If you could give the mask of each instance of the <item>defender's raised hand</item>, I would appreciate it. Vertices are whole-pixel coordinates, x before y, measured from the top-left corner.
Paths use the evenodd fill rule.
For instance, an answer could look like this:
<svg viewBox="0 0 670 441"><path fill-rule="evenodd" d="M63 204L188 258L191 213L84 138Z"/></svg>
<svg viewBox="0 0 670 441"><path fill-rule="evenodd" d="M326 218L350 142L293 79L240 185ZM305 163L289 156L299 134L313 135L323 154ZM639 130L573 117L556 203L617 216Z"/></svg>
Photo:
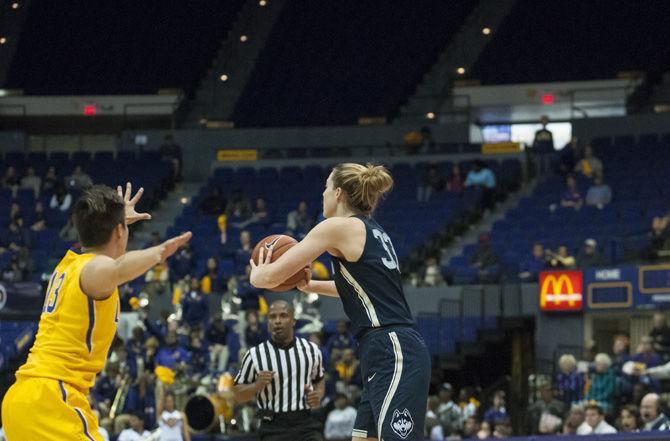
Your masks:
<svg viewBox="0 0 670 441"><path fill-rule="evenodd" d="M126 224L129 225L142 220L149 220L152 218L150 214L146 213L137 213L135 209L136 204L138 203L143 193L144 189L140 188L136 194L132 198L132 186L129 181L126 185L125 195L121 186L117 186L117 192L123 199L125 203L125 216Z"/></svg>

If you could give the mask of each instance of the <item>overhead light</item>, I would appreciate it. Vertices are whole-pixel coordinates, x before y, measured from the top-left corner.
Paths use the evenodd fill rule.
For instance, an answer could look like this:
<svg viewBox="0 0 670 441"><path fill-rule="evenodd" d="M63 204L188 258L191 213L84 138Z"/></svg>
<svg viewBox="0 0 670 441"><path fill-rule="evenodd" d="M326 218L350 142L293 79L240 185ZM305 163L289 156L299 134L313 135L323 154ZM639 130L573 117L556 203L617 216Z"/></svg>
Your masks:
<svg viewBox="0 0 670 441"><path fill-rule="evenodd" d="M181 204L184 205L188 204L189 200L188 197L182 197L180 200Z"/></svg>
<svg viewBox="0 0 670 441"><path fill-rule="evenodd" d="M226 82L229 78L227 74L223 74L220 76L220 80L223 82Z"/></svg>
<svg viewBox="0 0 670 441"><path fill-rule="evenodd" d="M481 31L483 35L490 35L491 33L491 29L489 27L485 27L481 29L483 30Z"/></svg>
<svg viewBox="0 0 670 441"><path fill-rule="evenodd" d="M7 42L7 38L5 37L0 37L0 44L5 44Z"/></svg>
<svg viewBox="0 0 670 441"><path fill-rule="evenodd" d="M9 95L9 94L8 90L4 89L0 89L0 97L3 97Z"/></svg>
<svg viewBox="0 0 670 441"><path fill-rule="evenodd" d="M242 42L246 42L248 39L249 38L245 35L241 35L240 37L240 41Z"/></svg>
<svg viewBox="0 0 670 441"><path fill-rule="evenodd" d="M434 112L428 112L427 111L426 118L431 119L431 120L435 118L435 116Z"/></svg>
<svg viewBox="0 0 670 441"><path fill-rule="evenodd" d="M259 2L259 6L263 7L267 5L267 1L265 0L260 0Z"/></svg>
<svg viewBox="0 0 670 441"><path fill-rule="evenodd" d="M457 68L457 72L460 76L461 75L465 74L465 68L463 67L459 67Z"/></svg>

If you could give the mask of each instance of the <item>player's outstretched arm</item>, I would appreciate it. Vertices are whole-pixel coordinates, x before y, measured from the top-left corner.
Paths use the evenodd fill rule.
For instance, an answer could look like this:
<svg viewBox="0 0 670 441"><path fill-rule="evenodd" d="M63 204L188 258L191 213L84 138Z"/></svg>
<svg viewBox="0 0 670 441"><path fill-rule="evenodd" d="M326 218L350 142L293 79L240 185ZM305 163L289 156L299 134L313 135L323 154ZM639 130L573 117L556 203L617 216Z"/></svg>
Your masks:
<svg viewBox="0 0 670 441"><path fill-rule="evenodd" d="M101 300L108 298L117 287L140 276L157 264L165 260L173 254L184 244L189 241L192 236L191 231L164 242L160 245L142 250L129 252L116 259L103 255L98 255L90 260L83 268L80 275L80 285L85 294L94 299Z"/></svg>
<svg viewBox="0 0 670 441"><path fill-rule="evenodd" d="M352 234L352 222L359 222L363 228L363 239L365 232L364 227L361 221L348 218L329 218L320 223L309 232L304 239L284 253L279 259L271 263L272 249L265 255L264 247L260 249L258 266L252 259L250 263L252 270L250 276L250 283L257 288L266 289L278 286L302 268L308 267L319 256L325 252L340 254L346 254L345 250L351 247L351 243L356 241L355 234Z"/></svg>

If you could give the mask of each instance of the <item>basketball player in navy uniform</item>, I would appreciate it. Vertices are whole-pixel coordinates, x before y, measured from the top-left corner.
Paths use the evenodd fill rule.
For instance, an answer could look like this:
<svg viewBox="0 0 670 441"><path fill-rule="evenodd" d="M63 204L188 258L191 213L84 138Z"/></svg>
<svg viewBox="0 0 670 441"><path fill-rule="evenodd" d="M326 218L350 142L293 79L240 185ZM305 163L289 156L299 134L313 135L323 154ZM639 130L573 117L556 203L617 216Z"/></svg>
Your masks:
<svg viewBox="0 0 670 441"><path fill-rule="evenodd" d="M364 387L352 436L353 441L376 440L422 440L431 368L430 356L424 341L413 326L414 322L403 292L398 261L391 240L378 223L371 217L381 197L392 188L393 180L388 171L381 166L346 163L335 166L328 178L323 195L323 213L326 219L312 229L306 237L271 263L271 249L265 254L262 246L258 266L252 261L251 283L258 288L271 288L279 285L326 251L334 257L334 281L310 281L307 270L307 280L297 287L302 290L340 298L352 324L352 330L358 341Z"/></svg>

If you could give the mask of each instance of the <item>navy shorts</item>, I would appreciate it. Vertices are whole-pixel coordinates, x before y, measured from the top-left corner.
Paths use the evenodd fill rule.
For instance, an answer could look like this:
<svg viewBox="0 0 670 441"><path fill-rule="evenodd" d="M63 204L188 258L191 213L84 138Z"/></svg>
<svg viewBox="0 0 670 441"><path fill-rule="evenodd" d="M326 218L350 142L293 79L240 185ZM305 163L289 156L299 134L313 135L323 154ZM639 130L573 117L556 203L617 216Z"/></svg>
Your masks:
<svg viewBox="0 0 670 441"><path fill-rule="evenodd" d="M431 372L431 361L429 352L421 335L414 328L398 326L375 330L363 337L359 343L359 356L363 385L363 391L352 436L363 438L377 438L386 441L424 440L424 424Z"/></svg>

